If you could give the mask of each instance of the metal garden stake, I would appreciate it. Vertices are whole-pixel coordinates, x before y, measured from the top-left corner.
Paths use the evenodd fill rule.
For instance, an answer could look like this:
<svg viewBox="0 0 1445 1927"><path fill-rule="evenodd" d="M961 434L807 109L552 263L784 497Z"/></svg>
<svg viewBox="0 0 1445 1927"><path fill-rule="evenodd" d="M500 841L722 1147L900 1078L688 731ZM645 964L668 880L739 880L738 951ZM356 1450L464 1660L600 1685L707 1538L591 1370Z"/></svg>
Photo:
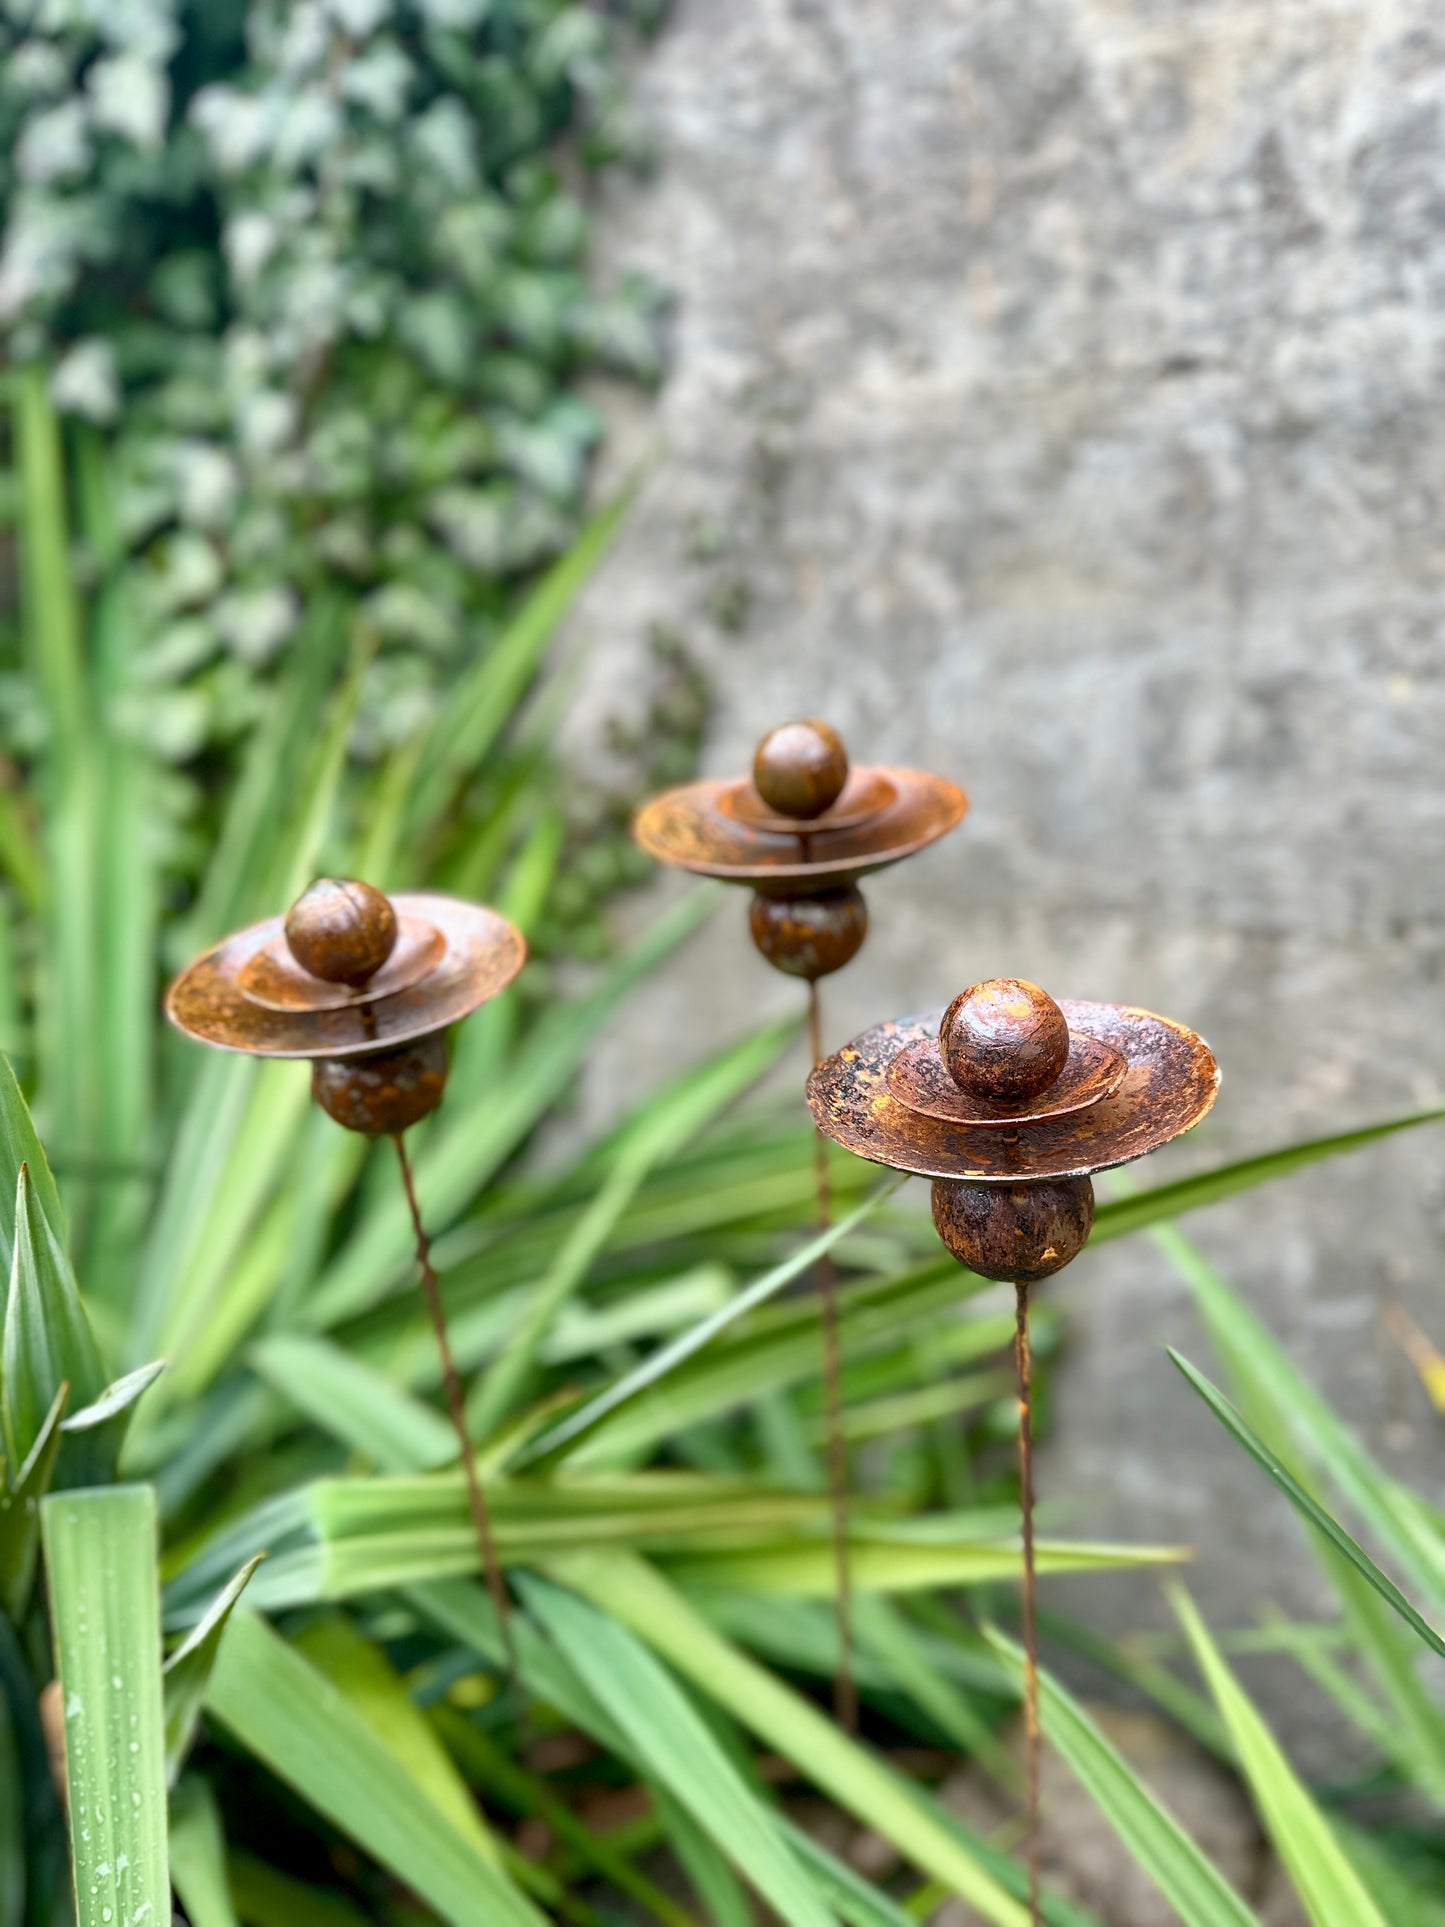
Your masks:
<svg viewBox="0 0 1445 1927"><path fill-rule="evenodd" d="M978 1276L1014 1284L1024 1573L1025 1719L1029 1798L1029 1860L1032 1919L1039 1922L1039 1767L1028 1290L1078 1256L1093 1226L1092 1173L1142 1156L1195 1125L1211 1108L1220 1077L1213 1055L1195 1032L1145 1011L1117 1005L1055 1001L1033 982L994 978L963 991L941 1015L877 1024L815 1069L807 1084L809 1102L819 1131L867 1160L931 1178L934 1227L951 1254Z"/></svg>
<svg viewBox="0 0 1445 1927"><path fill-rule="evenodd" d="M925 848L959 823L968 806L964 791L943 778L903 768L851 766L843 742L828 724L807 718L783 724L760 740L750 777L706 781L668 790L645 803L634 823L635 838L650 855L677 867L753 888L749 927L755 947L774 968L807 981L810 1042L814 1066L823 1060L818 980L842 968L857 954L867 934L868 914L857 880ZM852 1673L848 1541L848 1469L842 1424L836 1278L830 1255L818 1267L827 1453L833 1522L839 1661L835 1684L835 1712L846 1731L857 1727L857 1702ZM819 1136L815 1169L819 1228L827 1228L830 1212L825 1149Z"/></svg>
<svg viewBox="0 0 1445 1927"><path fill-rule="evenodd" d="M405 1131L440 1105L449 1068L444 1029L485 1003L514 979L526 957L522 934L491 909L436 894L385 895L364 882L326 878L313 883L286 914L236 932L196 960L170 985L166 1013L179 1029L212 1046L259 1056L311 1059L313 1096L331 1117L350 1131L393 1139L414 1231L422 1289L440 1353L445 1397L458 1444L480 1559L515 1676L506 1587L496 1552L487 1502L466 1425L464 1403L404 1140Z"/></svg>

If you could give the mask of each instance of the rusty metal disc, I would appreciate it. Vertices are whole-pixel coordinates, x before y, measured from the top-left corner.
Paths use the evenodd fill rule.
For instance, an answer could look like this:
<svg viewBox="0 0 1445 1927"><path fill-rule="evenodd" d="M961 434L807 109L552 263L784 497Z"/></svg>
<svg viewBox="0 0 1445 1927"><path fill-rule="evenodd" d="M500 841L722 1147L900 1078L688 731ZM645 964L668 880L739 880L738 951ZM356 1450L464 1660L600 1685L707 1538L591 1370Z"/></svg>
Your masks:
<svg viewBox="0 0 1445 1927"><path fill-rule="evenodd" d="M278 941L284 945L284 917L274 917L229 936L183 971L170 986L165 999L166 1016L180 1029L219 1048L273 1057L318 1059L384 1049L447 1027L490 999L514 979L526 958L526 945L521 933L493 910L437 893L410 893L391 899L400 919L432 927L443 941L437 962L423 977L379 996L370 984L361 999L350 995L342 1008L273 1009L256 1001L242 988L242 977L257 955Z"/></svg>
<svg viewBox="0 0 1445 1927"><path fill-rule="evenodd" d="M665 791L645 804L634 819L634 835L642 848L661 861L721 880L748 884L765 894L798 894L835 887L898 862L937 840L960 821L968 807L965 792L947 779L907 768L855 767L834 809L843 806L843 821L829 828L826 815L778 830L740 817L737 796L747 779L700 782ZM859 798L881 797L886 785L893 795L858 817Z"/></svg>
<svg viewBox="0 0 1445 1927"><path fill-rule="evenodd" d="M1057 1079L1036 1097L1011 1103L970 1094L959 1087L943 1062L936 1033L898 1053L889 1063L886 1076L889 1093L908 1110L948 1122L980 1128L995 1128L1037 1123L1085 1110L1117 1092L1129 1068L1123 1052L1084 1032L1070 1032L1068 1057Z"/></svg>
<svg viewBox="0 0 1445 1927"><path fill-rule="evenodd" d="M1123 1053L1128 1067L1116 1092L1086 1109L1032 1124L966 1126L908 1109L889 1092L888 1069L898 1054L936 1035L942 1013L880 1024L861 1034L810 1074L806 1092L815 1121L824 1134L865 1159L923 1176L983 1183L1015 1183L1085 1175L1141 1157L1192 1127L1210 1110L1217 1093L1220 1072L1208 1047L1195 1032L1144 1010L1114 1005L1061 1000L1071 1033L1085 1034Z"/></svg>
<svg viewBox="0 0 1445 1927"><path fill-rule="evenodd" d="M716 800L719 811L751 828L788 836L805 842L821 832L855 828L870 821L897 799L897 789L884 770L866 766L850 770L842 792L830 807L817 816L808 818L789 817L772 810L758 791L752 778L744 777L719 787Z"/></svg>
<svg viewBox="0 0 1445 1927"><path fill-rule="evenodd" d="M248 1000L270 1010L295 1011L354 1008L413 986L430 974L445 955L446 939L434 924L409 916L399 916L395 944L385 963L362 986L334 982L312 976L292 955L283 928L254 952L237 972L237 982Z"/></svg>

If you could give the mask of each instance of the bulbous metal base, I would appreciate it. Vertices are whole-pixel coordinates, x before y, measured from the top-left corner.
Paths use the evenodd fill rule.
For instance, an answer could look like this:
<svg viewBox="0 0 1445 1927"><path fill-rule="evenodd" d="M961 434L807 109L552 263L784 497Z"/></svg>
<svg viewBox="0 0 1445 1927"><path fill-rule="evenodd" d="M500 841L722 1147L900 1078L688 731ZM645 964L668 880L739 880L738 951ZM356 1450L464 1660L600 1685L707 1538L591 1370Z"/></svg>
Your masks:
<svg viewBox="0 0 1445 1927"><path fill-rule="evenodd" d="M433 1111L442 1101L448 1069L445 1036L438 1031L399 1048L360 1056L314 1060L312 1070L312 1088L315 1099L334 1120L346 1128L369 1136L398 1135Z"/></svg>
<svg viewBox="0 0 1445 1927"><path fill-rule="evenodd" d="M864 899L855 885L840 889L791 897L754 894L750 908L750 928L755 947L772 966L786 973L813 982L842 968L857 954L867 934L868 915Z"/></svg>
<svg viewBox="0 0 1445 1927"><path fill-rule="evenodd" d="M980 1184L938 1179L932 1185L932 1214L939 1237L953 1256L975 1274L996 1281L1026 1284L1047 1278L1071 1262L1086 1244L1093 1224L1094 1196L1091 1179L1086 1176L1021 1184Z"/></svg>

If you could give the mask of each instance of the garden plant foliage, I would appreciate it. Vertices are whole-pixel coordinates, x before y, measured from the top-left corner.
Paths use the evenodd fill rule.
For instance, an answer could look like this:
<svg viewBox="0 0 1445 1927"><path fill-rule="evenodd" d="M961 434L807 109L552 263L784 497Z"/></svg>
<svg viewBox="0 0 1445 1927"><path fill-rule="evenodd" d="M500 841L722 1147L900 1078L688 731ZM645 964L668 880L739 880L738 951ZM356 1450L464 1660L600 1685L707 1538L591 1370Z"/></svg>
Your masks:
<svg viewBox="0 0 1445 1927"><path fill-rule="evenodd" d="M1019 1658L1009 1632L1020 1556L1011 1472L1010 1309L940 1252L923 1216L865 1165L832 1157L846 1413L859 1493L852 1531L864 1738L846 1738L824 1711L835 1654L814 1303L813 1143L798 1106L754 1093L780 1062L802 1068L797 1025L769 1026L677 1071L607 1132L546 1163L527 1155L613 1015L719 907L702 888L581 969L622 865L613 815L580 830L550 745L563 680L550 644L626 512L621 502L578 522L586 446L575 380L600 358L651 373L657 311L650 296L589 290L569 177L632 148L614 62L620 10L449 0L177 10L137 0L7 12L4 293L16 594L4 715L15 779L0 788L0 1029L18 1074L0 1072L0 1927L95 1927L168 1918L172 1888L192 1927L643 1920L899 1927L954 1896L997 1927L1026 1921L1022 1865L957 1821L918 1762L968 1757L1012 1797ZM1179 1588L1177 1642L1104 1644L1054 1623L1050 1652L1085 1648L1237 1772L1311 1922L1440 1927L1445 1727L1428 1687L1445 1623L1445 1541L1438 1513L1378 1468L1171 1220L1434 1113L1274 1152L1101 1203L1093 1242L1150 1230L1189 1283L1216 1362L1176 1361L1334 1589L1331 1621L1211 1630ZM164 1032L157 1010L166 966L240 922L277 911L322 870L488 897L526 929L541 962L455 1034L447 1102L413 1137L418 1184L515 1608L517 1692L477 1558L393 1164L309 1105L306 1066L206 1055ZM1045 1735L1186 1927L1253 1922L1254 1912L1049 1672ZM1258 1717L1239 1658L1300 1666L1360 1732L1368 1778L1307 1784ZM673 661L634 780L677 774L697 740L699 690ZM810 1791L889 1843L893 1870L866 1879L797 1821ZM1048 1531L1041 1570L1171 1572L1179 1548L1100 1544ZM1035 1331L1047 1367L1060 1327L1045 1301ZM1090 1927L1086 1911L1051 1893L1050 1922Z"/></svg>

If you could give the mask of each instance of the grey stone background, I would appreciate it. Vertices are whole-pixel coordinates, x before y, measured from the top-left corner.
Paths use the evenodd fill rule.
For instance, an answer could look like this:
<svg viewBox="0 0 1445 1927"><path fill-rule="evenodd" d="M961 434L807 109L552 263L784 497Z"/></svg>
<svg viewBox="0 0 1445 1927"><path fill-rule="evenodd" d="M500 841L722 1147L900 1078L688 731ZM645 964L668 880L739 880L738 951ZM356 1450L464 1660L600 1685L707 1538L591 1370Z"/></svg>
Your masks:
<svg viewBox="0 0 1445 1927"><path fill-rule="evenodd" d="M720 699L708 770L741 768L764 727L797 712L831 717L861 759L913 761L961 779L974 808L946 844L868 886L875 924L863 956L826 990L830 1033L936 1002L984 974L1025 973L1061 994L1141 1002L1199 1026L1226 1066L1223 1098L1196 1139L1154 1161L1149 1179L1439 1101L1445 1088L1445 427L1441 375L1445 265L1445 18L1425 0L852 0L683 0L638 77L660 171L605 203L602 244L612 266L655 272L677 292L675 371L656 409L619 414L611 460L656 457L639 511L573 627L590 665L572 729L595 748L599 719L633 702L651 624L681 632L709 667ZM1164 1342L1208 1360L1183 1290L1153 1246L1138 1240L1087 1254L1057 1289L1073 1320L1041 1489L1081 1530L1197 1543L1196 1589L1216 1624L1240 1623L1267 1597L1305 1614L1323 1606L1291 1518L1172 1372ZM1185 1229L1248 1296L1389 1465L1439 1497L1445 1438L1379 1323L1393 1296L1444 1344L1445 1129L1431 1127L1192 1219ZM797 1001L750 953L741 901L681 958L605 1047L597 1086L640 1083ZM1152 1581L1072 1585L1067 1605L1115 1627L1162 1623ZM1276 1708L1293 1698L1278 1665L1258 1684ZM1294 1697L1295 1728L1307 1742L1313 1689ZM685 885L661 879L640 918Z"/></svg>

